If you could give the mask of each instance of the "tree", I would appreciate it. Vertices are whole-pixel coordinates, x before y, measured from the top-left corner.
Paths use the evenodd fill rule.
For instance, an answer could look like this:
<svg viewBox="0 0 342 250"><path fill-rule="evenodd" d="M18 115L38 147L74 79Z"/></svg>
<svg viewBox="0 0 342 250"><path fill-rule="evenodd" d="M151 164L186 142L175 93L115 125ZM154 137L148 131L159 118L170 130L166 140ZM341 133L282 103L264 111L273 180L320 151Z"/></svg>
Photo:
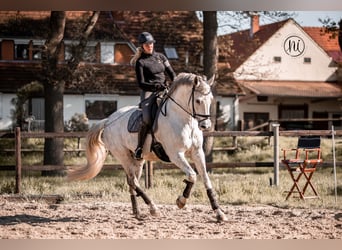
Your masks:
<svg viewBox="0 0 342 250"><path fill-rule="evenodd" d="M342 18L339 22L339 26L338 37L339 46L341 51L342 51Z"/></svg>
<svg viewBox="0 0 342 250"><path fill-rule="evenodd" d="M329 32L334 39L337 35L338 37L338 41L341 52L342 50L342 18L340 19L338 23L337 23L329 18L324 20L320 19L319 20L323 25L325 29L325 32Z"/></svg>
<svg viewBox="0 0 342 250"><path fill-rule="evenodd" d="M79 65L88 38L98 19L99 12L93 12L85 26L84 31L81 35L79 42L71 59L66 66L63 66L58 63L62 43L64 36L67 16L65 11L52 11L50 17L50 30L42 54L42 68L45 102L45 132L64 132L63 99L66 82L72 80L73 74ZM63 165L64 157L63 148L64 138L46 138L44 146L44 165ZM50 171L46 172L43 172L43 175L52 174L60 174L60 171Z"/></svg>
<svg viewBox="0 0 342 250"><path fill-rule="evenodd" d="M203 55L204 67L204 73L207 77L209 79L217 74L218 49L217 42L217 26L218 28L217 19L217 11L203 11L203 39L204 51ZM205 137L203 147L207 159L206 160L210 162L212 161L212 156L211 152L213 147L214 137ZM216 100L215 98L216 94L215 85L214 83L212 90L214 97L211 107L211 119L212 125L209 131L214 131L216 123Z"/></svg>

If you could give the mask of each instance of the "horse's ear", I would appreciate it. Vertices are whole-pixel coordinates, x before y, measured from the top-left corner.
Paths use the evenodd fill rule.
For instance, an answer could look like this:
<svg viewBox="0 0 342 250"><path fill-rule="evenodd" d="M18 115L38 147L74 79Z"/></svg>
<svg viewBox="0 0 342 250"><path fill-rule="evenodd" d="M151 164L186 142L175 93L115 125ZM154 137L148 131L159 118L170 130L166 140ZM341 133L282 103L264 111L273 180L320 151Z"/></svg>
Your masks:
<svg viewBox="0 0 342 250"><path fill-rule="evenodd" d="M195 76L194 81L194 86L199 86L200 82L199 76Z"/></svg>
<svg viewBox="0 0 342 250"><path fill-rule="evenodd" d="M209 86L212 86L214 82L215 78L215 73L209 80L208 82Z"/></svg>

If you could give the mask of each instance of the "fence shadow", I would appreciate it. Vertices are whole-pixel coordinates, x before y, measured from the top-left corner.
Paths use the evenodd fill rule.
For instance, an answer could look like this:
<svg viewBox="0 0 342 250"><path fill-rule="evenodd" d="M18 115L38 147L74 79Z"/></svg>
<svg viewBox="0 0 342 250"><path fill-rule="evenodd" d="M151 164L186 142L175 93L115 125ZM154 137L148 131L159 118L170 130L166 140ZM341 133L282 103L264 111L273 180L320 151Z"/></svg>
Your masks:
<svg viewBox="0 0 342 250"><path fill-rule="evenodd" d="M0 216L0 225L3 226L15 225L19 224L24 223L34 226L43 223L43 224L47 223L60 222L76 222L80 220L79 218L74 217L56 218L58 219L45 217L31 215L25 214L18 214L20 215L4 216Z"/></svg>

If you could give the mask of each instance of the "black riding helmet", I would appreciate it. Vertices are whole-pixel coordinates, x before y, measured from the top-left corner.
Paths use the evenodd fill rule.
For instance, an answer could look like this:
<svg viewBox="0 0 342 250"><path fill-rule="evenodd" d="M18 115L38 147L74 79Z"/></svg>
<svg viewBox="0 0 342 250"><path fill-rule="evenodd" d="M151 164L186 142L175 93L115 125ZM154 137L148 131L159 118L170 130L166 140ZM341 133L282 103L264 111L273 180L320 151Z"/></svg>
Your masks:
<svg viewBox="0 0 342 250"><path fill-rule="evenodd" d="M138 38L139 43L142 44L147 43L145 42L150 42L155 43L155 41L152 35L148 32L144 32L140 34Z"/></svg>

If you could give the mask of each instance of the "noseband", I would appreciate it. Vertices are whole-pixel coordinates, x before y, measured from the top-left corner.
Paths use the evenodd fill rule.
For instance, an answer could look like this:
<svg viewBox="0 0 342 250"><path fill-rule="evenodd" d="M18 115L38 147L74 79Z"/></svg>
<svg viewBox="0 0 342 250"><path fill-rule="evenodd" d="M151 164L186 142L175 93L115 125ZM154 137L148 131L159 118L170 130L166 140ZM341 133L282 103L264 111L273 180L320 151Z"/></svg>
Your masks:
<svg viewBox="0 0 342 250"><path fill-rule="evenodd" d="M188 103L190 103L190 100L192 100L192 115L191 113L192 117L193 117L198 120L199 123L208 119L211 117L209 113L209 115L204 114L200 114L196 113L195 106L195 100L194 96L195 90L196 92L195 86L193 86L191 96ZM208 91L210 92L203 94L204 95L208 95L212 92ZM199 118L204 118L200 120L199 119Z"/></svg>

